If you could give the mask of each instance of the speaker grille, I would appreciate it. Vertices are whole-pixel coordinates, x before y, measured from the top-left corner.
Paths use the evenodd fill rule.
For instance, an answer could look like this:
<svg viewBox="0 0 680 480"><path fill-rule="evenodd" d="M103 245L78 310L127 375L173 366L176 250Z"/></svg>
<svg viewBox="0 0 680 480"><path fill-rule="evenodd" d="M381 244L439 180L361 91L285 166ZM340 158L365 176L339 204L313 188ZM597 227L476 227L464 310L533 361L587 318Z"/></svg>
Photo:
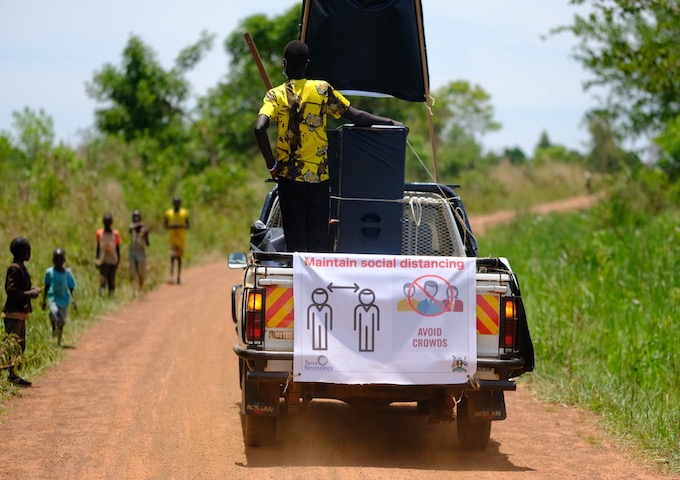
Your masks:
<svg viewBox="0 0 680 480"><path fill-rule="evenodd" d="M446 198L435 193L411 192L406 192L404 198L405 202L402 212L402 255L435 256L465 256L458 248L459 242L451 236L457 232L454 218L451 213L451 209Z"/></svg>

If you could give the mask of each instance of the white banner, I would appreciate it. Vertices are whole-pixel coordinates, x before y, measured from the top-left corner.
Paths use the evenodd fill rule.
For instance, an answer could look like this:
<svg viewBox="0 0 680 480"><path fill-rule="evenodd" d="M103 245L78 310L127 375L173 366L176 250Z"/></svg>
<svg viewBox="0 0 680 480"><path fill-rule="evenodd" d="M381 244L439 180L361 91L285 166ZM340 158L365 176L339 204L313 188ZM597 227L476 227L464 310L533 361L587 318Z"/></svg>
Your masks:
<svg viewBox="0 0 680 480"><path fill-rule="evenodd" d="M476 258L297 253L294 257L294 381L351 384L464 384L476 371Z"/></svg>

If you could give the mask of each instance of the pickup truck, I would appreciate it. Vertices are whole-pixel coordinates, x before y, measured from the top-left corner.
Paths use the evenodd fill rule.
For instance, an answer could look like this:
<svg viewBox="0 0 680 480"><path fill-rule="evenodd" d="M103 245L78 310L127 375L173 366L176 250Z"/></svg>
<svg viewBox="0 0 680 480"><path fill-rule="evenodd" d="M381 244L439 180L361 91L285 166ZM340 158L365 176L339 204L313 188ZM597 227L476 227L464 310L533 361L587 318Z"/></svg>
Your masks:
<svg viewBox="0 0 680 480"><path fill-rule="evenodd" d="M401 254L404 259L463 259L473 262L471 301L477 305L471 311L472 349L477 355L474 359L453 356L453 371L476 360L475 374L451 383L444 381L419 381L417 376L406 376L404 381L353 379L338 381L299 378L298 342L295 324L302 328L309 318L297 311L298 299L293 299L296 283L295 254L286 252L276 187L267 195L260 217L251 228L250 252L230 254L229 267L245 269L242 283L232 287L232 316L239 342L232 348L239 359L239 376L242 393L241 412L244 417L244 439L247 447L271 444L276 439L278 419L283 415L295 413L314 399L338 400L368 412L387 407L393 402L410 402L429 422L455 422L459 447L474 450L485 450L489 442L492 422L506 419L504 392L516 390L515 378L534 369L534 354L518 279L505 258L481 258L463 203L454 186L434 183L404 183L401 203ZM398 320L383 309L380 314L380 329ZM438 338L423 340L426 349L446 347L447 343ZM336 331L343 322L351 325L352 321L335 313L332 325ZM327 369L328 355L319 355L314 368ZM375 269L374 286L385 282L379 269ZM410 301L415 283L404 288ZM334 289L329 284L325 296ZM403 364L390 370L405 369ZM386 261L402 258L389 256ZM351 258L364 258L362 253Z"/></svg>

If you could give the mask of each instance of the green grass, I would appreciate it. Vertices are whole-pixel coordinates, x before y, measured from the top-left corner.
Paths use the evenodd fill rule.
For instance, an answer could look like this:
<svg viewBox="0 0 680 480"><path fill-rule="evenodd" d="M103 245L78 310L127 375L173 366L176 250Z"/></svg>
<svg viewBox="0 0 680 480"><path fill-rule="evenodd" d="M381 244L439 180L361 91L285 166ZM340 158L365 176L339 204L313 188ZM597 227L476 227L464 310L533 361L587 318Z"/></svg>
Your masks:
<svg viewBox="0 0 680 480"><path fill-rule="evenodd" d="M501 210L527 210L532 206L543 203L586 194L584 171L583 165L548 162L537 164L530 162L519 165L513 165L505 161L489 170L472 170L464 172L456 179L444 179L461 185L459 192L462 197L469 215L477 215L490 213ZM602 175L596 175L593 181L594 190L598 192L607 181Z"/></svg>
<svg viewBox="0 0 680 480"><path fill-rule="evenodd" d="M680 212L677 207L650 208L649 197L663 204L662 193L639 196L629 191L630 199L615 193L613 198L591 212L543 217L525 216L513 224L489 231L479 240L481 255L507 256L520 279L536 353L536 371L527 377L546 399L585 407L599 413L615 436L640 448L670 471L680 471L680 315Z"/></svg>

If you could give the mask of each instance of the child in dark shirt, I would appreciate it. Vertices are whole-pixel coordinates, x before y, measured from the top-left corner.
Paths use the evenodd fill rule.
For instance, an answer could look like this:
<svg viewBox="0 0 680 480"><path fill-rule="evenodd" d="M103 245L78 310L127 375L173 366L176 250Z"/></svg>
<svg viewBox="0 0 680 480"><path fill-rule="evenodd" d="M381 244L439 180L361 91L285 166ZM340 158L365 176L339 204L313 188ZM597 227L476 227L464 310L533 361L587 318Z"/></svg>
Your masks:
<svg viewBox="0 0 680 480"><path fill-rule="evenodd" d="M4 321L6 336L15 335L21 348L22 355L25 350L26 336L26 322L32 309L31 299L39 297L42 288L32 286L30 276L24 264L31 258L31 248L30 243L26 238L18 237L12 240L10 244L10 250L14 258L7 271L5 285L7 299L2 311ZM15 374L14 365L10 365L8 380L18 386L29 387L33 384Z"/></svg>

